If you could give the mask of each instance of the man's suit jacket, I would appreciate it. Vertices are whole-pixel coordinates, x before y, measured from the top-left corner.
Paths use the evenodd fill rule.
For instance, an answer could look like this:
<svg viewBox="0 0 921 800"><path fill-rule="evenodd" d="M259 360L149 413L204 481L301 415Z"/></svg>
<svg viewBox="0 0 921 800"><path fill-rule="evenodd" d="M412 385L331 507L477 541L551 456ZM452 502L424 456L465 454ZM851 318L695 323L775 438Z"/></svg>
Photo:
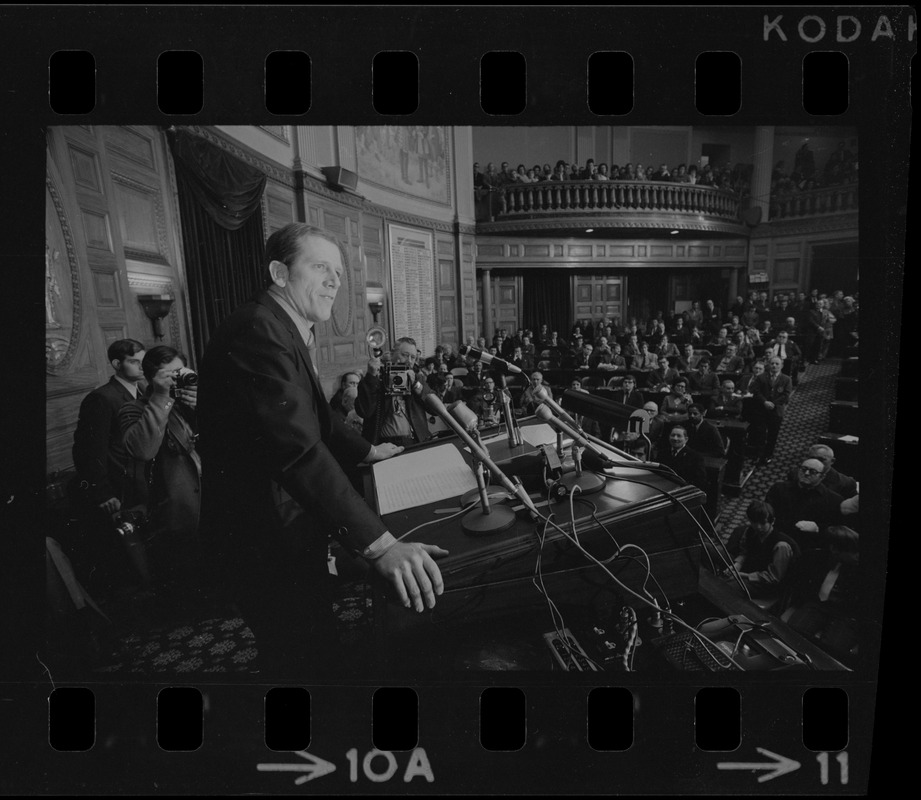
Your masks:
<svg viewBox="0 0 921 800"><path fill-rule="evenodd" d="M212 336L202 363L198 395L199 449L202 459L202 531L217 543L222 543L242 564L245 558L262 559L264 554L296 554L312 547L325 563L327 529L338 529L359 551L380 537L387 528L352 486L339 463L354 465L366 457L371 446L331 411L314 371L309 352L292 319L266 291L228 316Z"/></svg>
<svg viewBox="0 0 921 800"><path fill-rule="evenodd" d="M689 422L686 427L688 434L688 447L700 454L721 457L724 452L724 445L721 434L717 428L706 420L703 420L697 429Z"/></svg>
<svg viewBox="0 0 921 800"><path fill-rule="evenodd" d="M118 420L118 413L122 406L134 400L130 392L113 376L109 382L89 393L81 403L72 454L78 480L86 485L80 496L93 505L98 505L113 497L133 504L134 498L126 495L130 488L125 483L126 456L121 445L121 431Z"/></svg>
<svg viewBox="0 0 921 800"><path fill-rule="evenodd" d="M744 360L738 356L734 356L732 357L716 359L714 371L720 373L741 373L744 366ZM724 359L726 363L724 364Z"/></svg>
<svg viewBox="0 0 921 800"><path fill-rule="evenodd" d="M671 447L663 446L659 449L658 459L661 463L671 468L680 478L706 492L707 482L703 456L699 453L687 446L683 447L676 455L672 453Z"/></svg>
<svg viewBox="0 0 921 800"><path fill-rule="evenodd" d="M785 346L786 358L785 365L791 362L798 362L802 357L802 351L795 342L788 341ZM766 346L766 350L772 358L775 354L775 348L780 343L775 340L771 340Z"/></svg>
<svg viewBox="0 0 921 800"><path fill-rule="evenodd" d="M749 388L754 397L762 402L769 401L773 402L775 407L771 410L765 409L766 412L780 418L784 416L786 406L793 388L791 378L781 373L773 384L770 375L766 372L754 378Z"/></svg>
<svg viewBox="0 0 921 800"><path fill-rule="evenodd" d="M617 402L636 408L642 408L645 402L644 394L638 390L634 389L631 393L627 394L623 389L613 391L613 399Z"/></svg>

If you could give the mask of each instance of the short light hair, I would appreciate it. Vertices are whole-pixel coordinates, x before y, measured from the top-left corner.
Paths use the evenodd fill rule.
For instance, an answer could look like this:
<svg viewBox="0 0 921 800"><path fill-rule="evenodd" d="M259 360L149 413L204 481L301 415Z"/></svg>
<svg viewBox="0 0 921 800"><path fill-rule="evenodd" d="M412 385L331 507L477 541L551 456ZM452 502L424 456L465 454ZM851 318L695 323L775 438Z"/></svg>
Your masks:
<svg viewBox="0 0 921 800"><path fill-rule="evenodd" d="M274 260L285 264L290 268L301 252L301 242L308 237L314 237L326 240L337 246L341 255L343 268L347 268L348 264L347 254L344 246L336 237L321 228L301 222L295 222L287 225L273 233L266 241L264 259L264 265L267 281L271 281L269 266Z"/></svg>

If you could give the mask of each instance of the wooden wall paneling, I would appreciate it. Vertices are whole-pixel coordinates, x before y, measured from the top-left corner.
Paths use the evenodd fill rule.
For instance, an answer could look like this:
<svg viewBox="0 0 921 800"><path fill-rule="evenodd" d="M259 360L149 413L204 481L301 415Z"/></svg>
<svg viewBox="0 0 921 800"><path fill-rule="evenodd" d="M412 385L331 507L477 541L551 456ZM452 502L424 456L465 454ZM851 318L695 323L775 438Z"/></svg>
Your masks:
<svg viewBox="0 0 921 800"><path fill-rule="evenodd" d="M458 287L460 274L459 263L456 257L454 238L443 234L437 234L435 243L436 253L436 290L435 307L437 338L439 343L447 342L457 344L460 330L458 322Z"/></svg>
<svg viewBox="0 0 921 800"><path fill-rule="evenodd" d="M475 251L475 237L470 234L460 234L460 284L459 288L461 313L457 344L463 344L469 334L476 337L478 333L476 272Z"/></svg>
<svg viewBox="0 0 921 800"><path fill-rule="evenodd" d="M137 294L170 292L177 299L168 318L163 342L189 353L188 338L183 341L181 319L187 312L180 262L178 214L163 134L154 127L63 126L49 129L46 274L48 285L46 335L49 352L59 360L48 367L46 412L48 470L70 468L72 439L80 403L87 392L110 379L106 351L109 344L120 338L136 338L149 347L154 343L151 325L137 300ZM66 333L77 331L65 345ZM53 319L59 311L63 319Z"/></svg>
<svg viewBox="0 0 921 800"><path fill-rule="evenodd" d="M263 200L264 230L266 239L273 233L290 223L296 221L296 199L293 192L289 188L269 179L266 184Z"/></svg>

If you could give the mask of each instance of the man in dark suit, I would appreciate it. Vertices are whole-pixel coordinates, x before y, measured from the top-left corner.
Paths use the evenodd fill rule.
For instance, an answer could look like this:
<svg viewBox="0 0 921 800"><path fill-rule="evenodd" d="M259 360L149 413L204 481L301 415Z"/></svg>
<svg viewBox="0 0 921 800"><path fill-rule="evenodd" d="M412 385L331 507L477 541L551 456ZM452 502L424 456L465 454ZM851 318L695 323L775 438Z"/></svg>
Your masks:
<svg viewBox="0 0 921 800"><path fill-rule="evenodd" d="M636 378L629 374L624 376L621 389L613 392L613 399L617 402L636 408L642 408L644 404L645 400L643 393L636 389Z"/></svg>
<svg viewBox="0 0 921 800"><path fill-rule="evenodd" d="M783 361L775 356L770 358L768 371L754 379L750 388L756 403L760 404L764 412L759 418L765 429L765 436L763 448L759 461L760 465L768 464L772 460L776 442L793 386L789 376L782 374Z"/></svg>
<svg viewBox="0 0 921 800"><path fill-rule="evenodd" d="M671 429L668 439L669 446L660 448L658 456L660 462L671 469L682 479L706 492L707 488L706 472L702 455L688 447L688 433L684 424L676 424Z"/></svg>
<svg viewBox="0 0 921 800"><path fill-rule="evenodd" d="M688 446L695 451L704 455L719 457L724 456L724 444L719 430L711 423L704 419L704 408L700 405L696 403L689 406L687 427L688 439Z"/></svg>
<svg viewBox="0 0 921 800"><path fill-rule="evenodd" d="M369 562L373 571L384 577L406 607L432 608L444 585L434 558L447 552L429 545L397 541L351 484L338 463L380 460L401 450L393 445L371 446L331 413L318 379L313 355L315 322L329 320L346 260L337 241L320 229L296 222L274 233L266 244L265 260L271 287L232 313L213 334L201 367L198 402L203 479L202 534L212 545L234 599L254 633L263 668L274 679L341 673L346 665L337 656L338 638L331 609L328 545L331 533Z"/></svg>
<svg viewBox="0 0 921 800"><path fill-rule="evenodd" d="M106 353L115 373L108 382L87 395L81 403L78 421L74 436L73 459L76 472L76 497L79 507L92 513L97 509L110 515L118 511L124 503L133 504L136 499L125 479L127 458L122 446L118 412L122 406L138 398L138 387L143 375L141 366L145 351L144 345L136 340L126 339L113 342Z"/></svg>
<svg viewBox="0 0 921 800"><path fill-rule="evenodd" d="M791 341L787 331L781 330L775 339L768 342L765 352L771 356L776 356L782 359L783 366L782 372L790 377L794 387L798 384L799 365L802 359L802 352L795 342Z"/></svg>

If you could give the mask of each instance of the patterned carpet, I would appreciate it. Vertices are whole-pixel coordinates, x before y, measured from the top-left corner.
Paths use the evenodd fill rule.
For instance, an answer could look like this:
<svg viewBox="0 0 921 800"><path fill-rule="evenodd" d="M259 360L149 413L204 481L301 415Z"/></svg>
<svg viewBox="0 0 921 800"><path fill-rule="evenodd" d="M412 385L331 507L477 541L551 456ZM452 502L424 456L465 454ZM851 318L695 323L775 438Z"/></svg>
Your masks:
<svg viewBox="0 0 921 800"><path fill-rule="evenodd" d="M98 639L93 666L95 674L135 679L230 673L243 674L255 672L257 649L253 634L231 604L212 598L205 599L196 607L164 604L156 595L136 591L102 606L113 622L111 628L104 626ZM818 365L810 365L792 396L780 434L772 464L754 469L738 497L722 496L716 532L725 539L734 527L745 522L745 509L751 500L762 498L773 483L783 478L821 434L828 430L828 404L834 396L834 379L840 368L839 361L828 361ZM362 583L342 582L339 597L334 607L346 643L356 643L369 637L371 600Z"/></svg>
<svg viewBox="0 0 921 800"><path fill-rule="evenodd" d="M801 374L798 385L791 397L778 438L772 464L755 468L738 497L723 496L720 501L717 531L724 540L735 527L746 522L745 509L752 500L763 499L769 488L776 482L784 479L790 468L799 464L809 446L817 442L820 435L829 430L828 405L834 398L834 381L840 370L840 360L827 360L819 364L808 365L806 372ZM749 460L746 464L746 470L755 465Z"/></svg>

